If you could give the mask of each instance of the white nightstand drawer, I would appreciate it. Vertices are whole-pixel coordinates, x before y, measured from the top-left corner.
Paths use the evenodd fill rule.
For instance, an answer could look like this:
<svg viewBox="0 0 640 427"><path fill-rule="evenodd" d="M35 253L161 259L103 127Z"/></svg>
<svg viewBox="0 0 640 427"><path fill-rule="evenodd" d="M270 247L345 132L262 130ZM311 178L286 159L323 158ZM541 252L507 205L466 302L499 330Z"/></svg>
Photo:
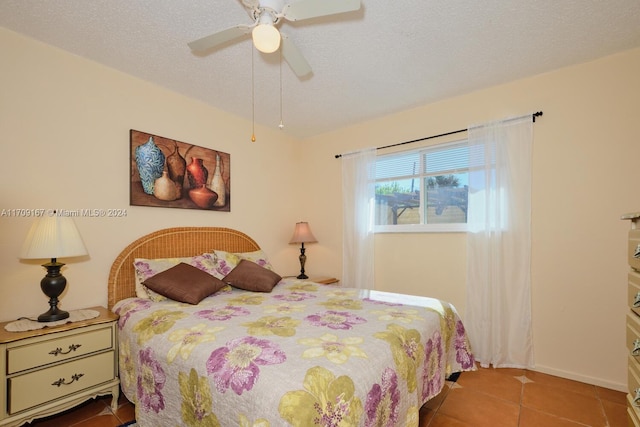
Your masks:
<svg viewBox="0 0 640 427"><path fill-rule="evenodd" d="M634 312L640 316L640 273L636 272L628 272L628 302L629 306Z"/></svg>
<svg viewBox="0 0 640 427"><path fill-rule="evenodd" d="M640 408L640 366L633 358L629 357L628 368L628 391L634 401L637 397L637 408Z"/></svg>
<svg viewBox="0 0 640 427"><path fill-rule="evenodd" d="M115 379L114 352L110 351L43 369L8 379L8 394L9 398L8 413L12 414L73 393Z"/></svg>
<svg viewBox="0 0 640 427"><path fill-rule="evenodd" d="M640 272L640 229L634 229L629 231L628 252L628 257L629 265L636 270Z"/></svg>
<svg viewBox="0 0 640 427"><path fill-rule="evenodd" d="M92 330L85 333L77 333L67 336L11 348L7 349L7 374L11 374L49 364L88 354L102 350L113 348L112 335L112 329L108 325L103 328Z"/></svg>
<svg viewBox="0 0 640 427"><path fill-rule="evenodd" d="M640 317L633 313L627 314L626 339L626 347L627 347L629 356L637 363L640 363Z"/></svg>

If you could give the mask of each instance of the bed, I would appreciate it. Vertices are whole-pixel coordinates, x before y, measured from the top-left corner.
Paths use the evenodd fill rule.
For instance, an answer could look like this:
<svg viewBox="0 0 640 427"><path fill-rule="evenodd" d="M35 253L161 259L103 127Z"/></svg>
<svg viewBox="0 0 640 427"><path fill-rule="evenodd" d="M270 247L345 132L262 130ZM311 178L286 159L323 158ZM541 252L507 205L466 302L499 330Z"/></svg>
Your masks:
<svg viewBox="0 0 640 427"><path fill-rule="evenodd" d="M294 278L280 278L257 243L248 235L233 229L217 227L178 227L153 232L134 241L121 252L112 265L108 285L108 307L119 315L119 366L122 392L136 407L136 419L139 426L352 426L418 426L420 406L440 392L449 374L476 369L464 327L454 307L446 302L434 299L320 284ZM229 280L234 286L225 285L196 303L178 301L153 291L151 283L189 263L206 274ZM263 273L276 283L272 289L253 289L254 282L262 287ZM158 273L168 260L174 267ZM141 266L154 265L141 277ZM246 267L248 272L241 281L236 278Z"/></svg>

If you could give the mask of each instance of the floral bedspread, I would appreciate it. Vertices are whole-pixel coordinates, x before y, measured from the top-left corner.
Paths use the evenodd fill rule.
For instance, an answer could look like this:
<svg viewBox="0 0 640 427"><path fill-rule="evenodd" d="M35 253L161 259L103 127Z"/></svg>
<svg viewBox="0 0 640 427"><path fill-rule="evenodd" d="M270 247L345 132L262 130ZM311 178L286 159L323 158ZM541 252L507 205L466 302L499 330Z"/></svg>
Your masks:
<svg viewBox="0 0 640 427"><path fill-rule="evenodd" d="M271 293L246 292L228 287L193 306L169 300L160 302L134 298L121 301L113 308L119 315L120 376L123 392L135 405L138 425L144 427L177 426L337 426L418 426L418 413L422 404L439 393L447 376L454 372L476 369L463 324L453 306L437 299L329 286L293 279L283 279Z"/></svg>

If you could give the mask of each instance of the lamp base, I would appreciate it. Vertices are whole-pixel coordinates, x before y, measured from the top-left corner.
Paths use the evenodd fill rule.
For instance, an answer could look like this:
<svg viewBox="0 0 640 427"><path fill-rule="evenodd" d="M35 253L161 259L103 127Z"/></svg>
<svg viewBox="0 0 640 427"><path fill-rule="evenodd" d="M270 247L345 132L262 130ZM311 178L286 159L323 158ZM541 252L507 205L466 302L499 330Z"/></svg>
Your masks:
<svg viewBox="0 0 640 427"><path fill-rule="evenodd" d="M53 307L46 312L38 316L38 322L51 322L56 321L63 320L69 317L69 312L61 310L56 307Z"/></svg>
<svg viewBox="0 0 640 427"><path fill-rule="evenodd" d="M300 271L300 275L297 276L297 279L308 279L308 277L305 273L305 269L304 269L306 261L306 257L305 253L304 242L302 242L301 245L300 253L299 258L301 268Z"/></svg>
<svg viewBox="0 0 640 427"><path fill-rule="evenodd" d="M60 273L61 267L65 265L64 263L59 263L55 258L51 258L51 262L43 265L47 270L47 274L41 281L41 288L44 294L50 298L49 303L50 309L38 317L38 322L51 322L65 319L69 317L69 313L65 311L58 309L58 296L60 296L66 287L66 278Z"/></svg>

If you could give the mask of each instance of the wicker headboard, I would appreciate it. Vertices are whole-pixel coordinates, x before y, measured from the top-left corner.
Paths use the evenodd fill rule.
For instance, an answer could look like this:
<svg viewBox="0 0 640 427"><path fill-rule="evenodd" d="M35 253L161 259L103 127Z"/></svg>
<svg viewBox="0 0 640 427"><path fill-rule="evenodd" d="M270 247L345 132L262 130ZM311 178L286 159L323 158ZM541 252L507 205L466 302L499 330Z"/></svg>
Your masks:
<svg viewBox="0 0 640 427"><path fill-rule="evenodd" d="M217 227L179 227L163 229L143 236L131 243L121 252L113 263L110 272L108 282L108 308L110 309L119 301L126 298L135 296L135 278L133 262L135 258L155 259L160 258L189 257L216 250L222 250L230 252L252 252L260 249L259 245L249 236L239 231L227 228Z"/></svg>

